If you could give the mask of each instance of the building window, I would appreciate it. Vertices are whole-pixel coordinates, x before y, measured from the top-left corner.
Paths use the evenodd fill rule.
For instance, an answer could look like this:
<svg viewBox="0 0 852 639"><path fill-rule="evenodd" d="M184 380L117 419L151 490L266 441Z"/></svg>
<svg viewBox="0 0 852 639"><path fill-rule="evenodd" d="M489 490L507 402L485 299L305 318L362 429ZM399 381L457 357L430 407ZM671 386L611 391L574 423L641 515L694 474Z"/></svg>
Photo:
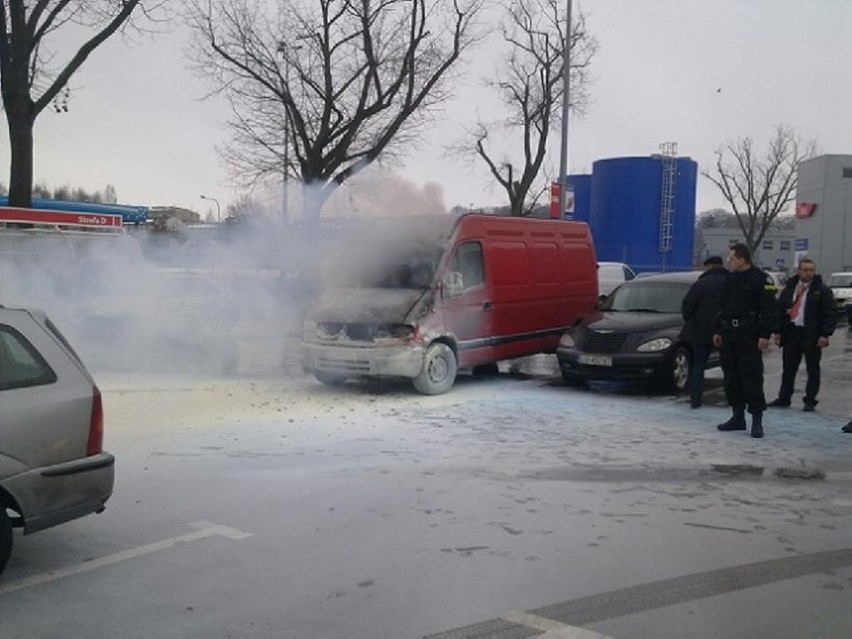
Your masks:
<svg viewBox="0 0 852 639"><path fill-rule="evenodd" d="M762 249L767 250L773 250L774 246L774 244L772 240L764 240Z"/></svg>
<svg viewBox="0 0 852 639"><path fill-rule="evenodd" d="M852 167L844 167L842 170L842 177L845 178L852 178Z"/></svg>
<svg viewBox="0 0 852 639"><path fill-rule="evenodd" d="M782 251L789 251L791 248L791 242L788 240L781 240L780 243L779 249Z"/></svg>

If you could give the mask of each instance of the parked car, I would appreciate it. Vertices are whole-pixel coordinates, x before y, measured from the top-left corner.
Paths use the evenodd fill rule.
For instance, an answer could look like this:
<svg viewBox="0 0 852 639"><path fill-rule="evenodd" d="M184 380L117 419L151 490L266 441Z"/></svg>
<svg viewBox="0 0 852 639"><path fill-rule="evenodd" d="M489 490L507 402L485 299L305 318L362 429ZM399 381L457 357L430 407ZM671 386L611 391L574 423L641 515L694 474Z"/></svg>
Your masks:
<svg viewBox="0 0 852 639"><path fill-rule="evenodd" d="M599 262L597 271L598 279L599 298L601 301L608 297L616 287L635 278L636 274L627 264L616 262Z"/></svg>
<svg viewBox="0 0 852 639"><path fill-rule="evenodd" d="M845 314L850 327L852 327L852 272L835 272L830 275L826 284L832 290L839 311Z"/></svg>
<svg viewBox="0 0 852 639"><path fill-rule="evenodd" d="M563 331L596 308L597 296L594 249L588 225L578 222L469 214L456 218L437 215L386 221L362 229L363 237L349 237L335 252L337 259L326 263L326 273L334 276L332 283L306 313L303 328L303 366L323 383L336 384L353 377L399 377L411 379L416 389L425 394L439 394L451 389L459 368L494 367L497 361L555 350Z"/></svg>
<svg viewBox="0 0 852 639"><path fill-rule="evenodd" d="M680 338L684 322L681 315L682 302L689 288L699 278L700 272L686 272L654 275L629 281L617 288L600 307L598 312L587 317L563 336L556 352L563 378L570 383L584 382L590 380L618 380L657 383L677 392L686 390L692 359L692 345ZM718 353L714 352L708 363L708 368L719 366Z"/></svg>
<svg viewBox="0 0 852 639"><path fill-rule="evenodd" d="M785 288L788 277L785 273L777 271L766 271L767 275L769 275L775 285L777 290L776 294L776 298L780 297L781 291Z"/></svg>
<svg viewBox="0 0 852 639"><path fill-rule="evenodd" d="M11 552L14 526L29 534L102 510L113 490L114 472L114 456L102 450L104 420L101 396L97 386L76 353L46 315L40 311L0 306L0 573L5 566Z"/></svg>

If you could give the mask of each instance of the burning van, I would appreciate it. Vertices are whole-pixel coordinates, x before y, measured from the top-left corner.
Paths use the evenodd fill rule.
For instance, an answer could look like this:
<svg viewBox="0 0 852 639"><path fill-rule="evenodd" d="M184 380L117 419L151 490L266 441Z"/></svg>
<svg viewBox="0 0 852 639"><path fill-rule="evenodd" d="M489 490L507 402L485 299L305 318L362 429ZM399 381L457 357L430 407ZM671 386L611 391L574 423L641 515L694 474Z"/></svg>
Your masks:
<svg viewBox="0 0 852 639"><path fill-rule="evenodd" d="M357 377L399 377L411 379L416 389L425 394L441 394L451 388L459 370L491 365L501 360L554 351L563 332L596 308L597 298L596 258L588 225L578 222L469 214L457 218L440 215L367 222L356 232L345 234L344 242L335 244L334 257L323 261L323 291L305 314L302 335L303 367L324 384L338 384Z"/></svg>

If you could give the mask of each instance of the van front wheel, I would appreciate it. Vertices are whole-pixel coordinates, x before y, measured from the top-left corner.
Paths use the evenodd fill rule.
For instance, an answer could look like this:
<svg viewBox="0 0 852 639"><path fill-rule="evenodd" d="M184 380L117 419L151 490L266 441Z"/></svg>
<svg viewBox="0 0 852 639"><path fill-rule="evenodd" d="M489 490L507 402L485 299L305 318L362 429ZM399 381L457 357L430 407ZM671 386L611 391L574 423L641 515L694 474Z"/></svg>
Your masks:
<svg viewBox="0 0 852 639"><path fill-rule="evenodd" d="M4 568L11 553L13 541L13 534L11 521L6 510L6 506L0 500L0 575Z"/></svg>
<svg viewBox="0 0 852 639"><path fill-rule="evenodd" d="M453 385L457 372L457 363L455 355L451 348L443 343L437 342L429 346L425 354L423 366L420 373L413 380L414 387L421 393L429 395L441 394L447 392Z"/></svg>

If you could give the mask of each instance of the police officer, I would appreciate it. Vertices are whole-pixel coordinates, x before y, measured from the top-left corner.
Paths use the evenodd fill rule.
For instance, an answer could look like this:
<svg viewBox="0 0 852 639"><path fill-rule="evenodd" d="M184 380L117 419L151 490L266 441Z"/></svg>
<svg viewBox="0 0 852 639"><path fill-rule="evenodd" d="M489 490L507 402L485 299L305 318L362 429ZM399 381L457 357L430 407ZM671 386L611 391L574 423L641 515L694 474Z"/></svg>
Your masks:
<svg viewBox="0 0 852 639"><path fill-rule="evenodd" d="M831 290L816 273L816 264L811 258L804 258L800 262L795 276L788 280L778 300L780 320L780 334L776 336L776 341L783 349L783 374L778 397L769 403L769 407L790 407L794 388L794 383L803 355L806 363L807 382L803 399L805 412L815 411L820 384L820 361L823 348L829 346L829 338L834 332L837 320L837 307Z"/></svg>
<svg viewBox="0 0 852 639"><path fill-rule="evenodd" d="M752 264L750 247L740 243L730 248L728 259L729 272L723 288L721 309L719 313L713 343L719 349L726 397L734 413L729 420L717 426L720 431L746 430L745 411L747 405L752 417L751 436L755 438L763 437L762 415L766 407L763 389L764 384L762 351L768 349L770 336L776 331L776 288L772 279L764 272Z"/></svg>

